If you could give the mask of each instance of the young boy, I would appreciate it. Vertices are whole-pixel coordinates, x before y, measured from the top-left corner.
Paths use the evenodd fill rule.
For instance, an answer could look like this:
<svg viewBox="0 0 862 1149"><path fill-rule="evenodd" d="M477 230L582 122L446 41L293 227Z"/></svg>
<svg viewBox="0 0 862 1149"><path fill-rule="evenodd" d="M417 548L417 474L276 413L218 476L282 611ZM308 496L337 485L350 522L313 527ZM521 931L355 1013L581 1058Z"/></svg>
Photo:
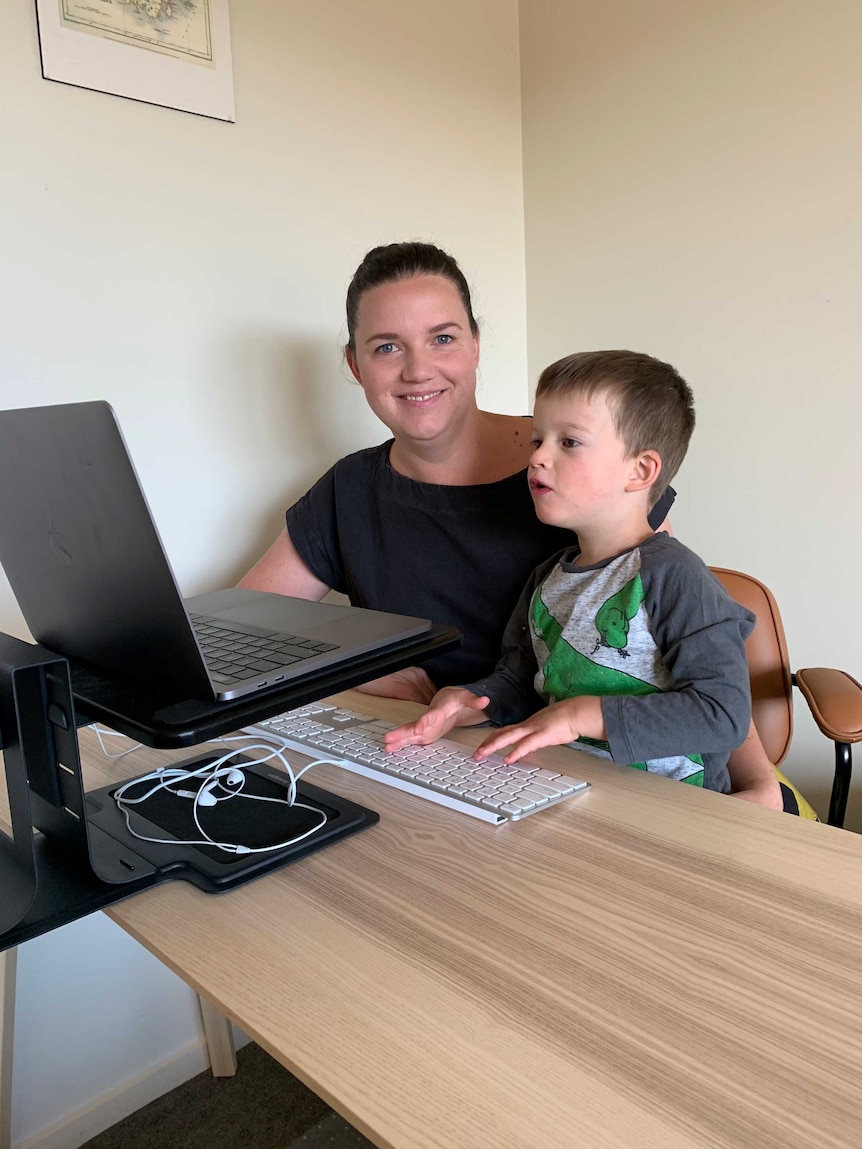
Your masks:
<svg viewBox="0 0 862 1149"><path fill-rule="evenodd" d="M749 680L744 641L754 626L753 615L732 600L701 560L676 539L653 532L646 517L682 463L694 425L693 397L688 385L669 364L626 350L573 354L551 365L541 375L537 388L529 484L539 519L577 532L577 544L534 571L504 634L502 657L490 677L463 687L444 687L418 720L386 735L386 748L435 741L457 725L470 725L488 719L501 726L476 749L477 759L505 749L508 764L543 746L576 743L578 749L722 792L735 790L751 800L774 806L779 787L775 776L747 777L734 788L727 767L728 755L748 734L751 714Z"/></svg>

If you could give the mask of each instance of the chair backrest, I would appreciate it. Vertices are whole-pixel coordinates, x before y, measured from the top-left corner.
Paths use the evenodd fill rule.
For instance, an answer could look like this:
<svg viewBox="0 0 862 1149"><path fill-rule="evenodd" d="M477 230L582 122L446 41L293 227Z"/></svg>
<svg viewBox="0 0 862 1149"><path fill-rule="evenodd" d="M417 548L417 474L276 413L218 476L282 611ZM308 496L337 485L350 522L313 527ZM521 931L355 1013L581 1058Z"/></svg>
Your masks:
<svg viewBox="0 0 862 1149"><path fill-rule="evenodd" d="M753 577L736 571L712 567L713 572L734 600L754 613L758 622L746 643L752 694L752 710L754 723L769 758L776 766L782 762L789 748L793 730L792 681L784 630L777 604L769 589Z"/></svg>

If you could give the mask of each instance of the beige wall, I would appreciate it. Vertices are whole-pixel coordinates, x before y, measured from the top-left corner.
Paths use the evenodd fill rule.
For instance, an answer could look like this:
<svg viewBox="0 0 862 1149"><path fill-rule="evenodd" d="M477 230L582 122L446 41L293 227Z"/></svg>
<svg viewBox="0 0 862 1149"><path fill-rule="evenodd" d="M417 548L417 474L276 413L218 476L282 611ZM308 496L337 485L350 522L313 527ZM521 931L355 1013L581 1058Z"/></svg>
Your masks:
<svg viewBox="0 0 862 1149"><path fill-rule="evenodd" d="M482 397L492 409L523 412L527 399L517 0L363 1L234 0L231 5L237 122L230 125L45 81L41 78L33 3L0 0L0 408L101 397L115 404L181 586L188 593L232 581L281 529L283 508L339 455L387 437L341 366L343 300L349 276L368 247L395 239L430 238L454 251L475 286L477 315L484 317ZM117 928L98 917L25 945L21 959L13 1115L15 1141L44 1149L78 1143L202 1066L192 993ZM0 629L24 630L4 581L0 585Z"/></svg>
<svg viewBox="0 0 862 1149"><path fill-rule="evenodd" d="M0 370L0 407L101 397L115 404L182 587L188 593L233 580L283 525L282 509L342 453L386 438L341 364L344 294L350 275L368 247L395 239L429 238L454 251L476 289L476 313L485 318L482 396L495 409L524 411L526 364L517 0L403 5L393 0L315 4L250 0L231 5L237 122L231 125L42 80L32 5L1 0L0 74L6 111L0 121L3 364ZM3 583L0 626L17 626L17 611Z"/></svg>
<svg viewBox="0 0 862 1149"><path fill-rule="evenodd" d="M860 417L862 413L862 149L860 140L862 8L855 0L771 0L753 4L739 0L604 0L600 3L531 0L521 10L522 91L529 355L532 381L542 366L570 350L627 346L669 359L694 387L700 423L680 477L673 526L708 562L750 571L771 586L782 608L794 665L839 666L862 679L862 623L858 591L862 554ZM797 735L788 770L822 808L831 783L831 753L806 714L797 706ZM862 830L862 785L858 781L848 823Z"/></svg>

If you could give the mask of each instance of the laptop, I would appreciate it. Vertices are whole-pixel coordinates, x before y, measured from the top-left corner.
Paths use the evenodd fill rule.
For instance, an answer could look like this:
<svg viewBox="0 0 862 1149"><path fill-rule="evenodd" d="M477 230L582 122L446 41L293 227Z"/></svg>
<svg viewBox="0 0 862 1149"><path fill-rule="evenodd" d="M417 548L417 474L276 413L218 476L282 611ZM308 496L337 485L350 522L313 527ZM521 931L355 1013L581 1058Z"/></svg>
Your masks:
<svg viewBox="0 0 862 1149"><path fill-rule="evenodd" d="M431 628L430 620L234 588L221 590L182 600L115 415L108 402L94 401L0 411L0 560L33 637L44 647L132 678L184 698L232 699L419 638Z"/></svg>

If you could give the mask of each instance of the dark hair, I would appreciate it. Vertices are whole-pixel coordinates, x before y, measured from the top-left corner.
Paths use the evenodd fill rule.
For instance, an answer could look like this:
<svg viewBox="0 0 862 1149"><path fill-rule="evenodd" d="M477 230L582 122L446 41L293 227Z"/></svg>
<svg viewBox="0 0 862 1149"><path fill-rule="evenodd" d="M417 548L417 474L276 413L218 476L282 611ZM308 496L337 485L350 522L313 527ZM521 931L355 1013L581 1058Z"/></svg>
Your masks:
<svg viewBox="0 0 862 1149"><path fill-rule="evenodd" d="M348 348L355 351L355 334L359 301L365 292L383 284L419 276L441 276L447 279L456 287L468 317L471 330L475 336L478 332L478 326L473 315L469 287L457 261L446 252L432 244L414 241L377 246L368 252L355 272L347 291L346 306L348 334Z"/></svg>
<svg viewBox="0 0 862 1149"><path fill-rule="evenodd" d="M672 366L648 355L624 350L575 353L553 363L541 373L535 397L582 395L588 399L605 394L616 430L630 457L646 450L656 450L662 461L661 473L649 493L652 506L663 494L682 463L695 425L693 394L686 382Z"/></svg>

